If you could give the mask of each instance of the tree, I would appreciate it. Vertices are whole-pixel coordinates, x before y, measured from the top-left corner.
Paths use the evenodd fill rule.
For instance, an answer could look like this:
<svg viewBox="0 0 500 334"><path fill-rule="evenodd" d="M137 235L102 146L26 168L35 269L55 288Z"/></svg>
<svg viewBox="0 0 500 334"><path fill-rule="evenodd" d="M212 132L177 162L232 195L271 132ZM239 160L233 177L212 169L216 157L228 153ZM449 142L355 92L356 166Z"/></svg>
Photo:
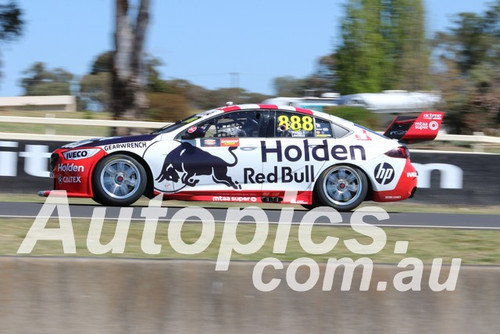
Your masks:
<svg viewBox="0 0 500 334"><path fill-rule="evenodd" d="M337 90L343 94L348 94L362 92L377 92L388 89L404 89L417 90L429 88L429 60L430 54L428 44L425 38L424 19L424 12L421 0L349 0L345 8L346 13L341 25L341 44L334 54L335 66L335 74L338 79Z"/></svg>
<svg viewBox="0 0 500 334"><path fill-rule="evenodd" d="M106 52L99 54L94 61L91 67L90 75L95 75L101 73L111 73L113 69L113 51L106 51Z"/></svg>
<svg viewBox="0 0 500 334"><path fill-rule="evenodd" d="M382 85L382 77L383 73L390 73L389 69L386 65L387 58L384 57L383 39L380 28L381 0L370 1L362 0L350 0L346 5L345 9L346 13L341 24L342 43L335 53L336 71L339 79L338 86L338 91L343 94L347 94L361 92L377 92L384 88Z"/></svg>
<svg viewBox="0 0 500 334"><path fill-rule="evenodd" d="M159 59L151 55L146 54L145 59L145 65L144 67L145 71L145 75L147 79L147 92L168 92L169 88L165 81L160 78L160 73L158 67L163 65L163 62Z"/></svg>
<svg viewBox="0 0 500 334"><path fill-rule="evenodd" d="M167 104L169 99L175 99L175 103L184 111L179 110L179 113L193 112L193 110L198 109L206 110L222 106L231 101L237 104L252 103L259 103L268 98L268 95L251 92L240 88L223 88L212 90L193 84L186 80L179 79L173 80L158 80L158 87L163 88L160 90L148 90L152 93L161 93L166 94L163 100ZM171 116L164 114L162 119L171 119ZM155 95L155 101L159 102L159 95ZM160 108L156 107L157 110L167 110L167 108ZM175 96L182 96L183 100ZM181 101L185 101L185 104L179 103ZM153 108L153 102L151 102L151 108ZM148 81L151 83L155 81Z"/></svg>
<svg viewBox="0 0 500 334"><path fill-rule="evenodd" d="M445 119L450 132L469 134L475 131L484 131L499 135L498 127L500 120L500 0L495 0L483 14L469 13L460 13L455 17L452 27L446 31L437 33L434 42L437 54L440 60L437 82L445 100L444 109L449 111Z"/></svg>
<svg viewBox="0 0 500 334"><path fill-rule="evenodd" d="M332 92L335 90L336 82L337 78L335 72L335 61L334 57L330 54L321 57L317 60L315 72L311 75L305 79L307 88L316 91L317 95L327 92Z"/></svg>
<svg viewBox="0 0 500 334"><path fill-rule="evenodd" d="M61 68L56 68L52 70L46 69L45 63L38 62L22 73L26 76L21 80L21 84L25 91L25 95L35 96L56 95L71 95L71 82L73 78L73 75Z"/></svg>
<svg viewBox="0 0 500 334"><path fill-rule="evenodd" d="M7 4L0 4L0 41L4 41L8 42L17 38L21 35L24 24L24 22L22 19L22 12L21 10L14 1L11 1Z"/></svg>
<svg viewBox="0 0 500 334"><path fill-rule="evenodd" d="M0 40L8 41L16 38L21 35L24 22L21 17L23 13L14 1L10 1L8 4L0 4Z"/></svg>
<svg viewBox="0 0 500 334"><path fill-rule="evenodd" d="M292 76L285 76L283 77L278 77L273 80L274 89L275 89L277 96L292 97L299 97L303 96L304 92L307 88L306 79L298 79Z"/></svg>
<svg viewBox="0 0 500 334"><path fill-rule="evenodd" d="M149 108L146 112L148 120L155 121L174 122L186 118L194 113L194 112L189 106L184 96L180 94L164 93L152 92L147 94L150 102Z"/></svg>
<svg viewBox="0 0 500 334"><path fill-rule="evenodd" d="M85 101L85 105L92 110L96 110L103 111L108 110L111 90L111 74L108 72L97 72L99 73L85 75L80 82L80 90L81 98Z"/></svg>
<svg viewBox="0 0 500 334"><path fill-rule="evenodd" d="M98 55L92 64L90 73L82 77L80 81L80 95L84 105L88 108L101 111L108 110L111 93L111 74L113 66L113 51L108 51Z"/></svg>
<svg viewBox="0 0 500 334"><path fill-rule="evenodd" d="M394 62L395 74L394 78L395 82L385 82L385 85L391 88L409 90L411 91L431 89L430 68L430 55L431 53L430 44L425 35L425 12L421 1L409 0L402 0L398 1L394 1L394 5L390 9L392 23L389 27L395 30L394 37L390 37L391 44L387 53L391 55L389 59ZM388 77L390 81L393 78Z"/></svg>
<svg viewBox="0 0 500 334"><path fill-rule="evenodd" d="M143 52L145 35L149 19L149 14L150 0L140 0L138 10L134 10L128 0L115 0L115 32L114 36L115 46L113 53L113 63L111 75L111 80L112 84L110 105L113 116L116 119L122 118L130 120L134 120L140 118L147 106L147 100L144 89L144 71ZM114 129L113 134L117 134L117 129Z"/></svg>
<svg viewBox="0 0 500 334"><path fill-rule="evenodd" d="M336 79L334 66L335 62L333 55L329 54L318 58L315 70L312 74L304 78L297 78L290 76L277 77L273 81L274 88L277 96L288 97L301 97L305 95L307 91L311 91L318 96L326 92L334 92Z"/></svg>
<svg viewBox="0 0 500 334"><path fill-rule="evenodd" d="M113 51L108 51L98 55L95 59L91 66L90 72L81 79L80 84L80 90L82 99L93 109L104 110L108 110L111 97L111 74L113 70ZM165 82L159 78L158 66L163 64L158 58L146 54L144 57L144 68L143 75L146 79L145 87L148 92L167 92L167 88L165 88Z"/></svg>
<svg viewBox="0 0 500 334"><path fill-rule="evenodd" d="M484 14L468 13L462 13L458 14L453 22L453 27L446 32L437 32L434 42L436 48L442 59L447 59L457 64L462 75L468 75L473 68L483 63L496 62L500 62L500 0L496 0Z"/></svg>

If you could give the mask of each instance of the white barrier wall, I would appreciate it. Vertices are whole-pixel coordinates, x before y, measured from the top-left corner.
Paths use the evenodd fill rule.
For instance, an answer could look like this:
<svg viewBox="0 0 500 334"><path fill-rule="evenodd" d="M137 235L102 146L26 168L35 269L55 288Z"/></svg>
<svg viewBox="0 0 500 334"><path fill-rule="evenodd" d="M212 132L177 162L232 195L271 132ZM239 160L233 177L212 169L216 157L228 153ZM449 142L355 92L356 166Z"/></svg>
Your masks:
<svg viewBox="0 0 500 334"><path fill-rule="evenodd" d="M341 275L336 276L333 291L321 292L321 284L306 292L295 292L283 283L273 292L258 292L252 282L252 272L255 262L232 262L228 272L215 272L215 263L211 261L150 260L0 257L0 333L7 333L219 333L458 333L494 333L500 328L500 291L498 287L500 267L462 267L455 292L433 292L422 283L422 291L400 292L389 286L387 291L359 291L360 272L356 270L351 291L340 292ZM376 265L371 282L388 281L402 270L392 265ZM285 271L266 272L265 279L278 278L285 280ZM421 282L428 280L429 272L427 267ZM307 280L300 271L297 280ZM320 278L325 274L322 265Z"/></svg>

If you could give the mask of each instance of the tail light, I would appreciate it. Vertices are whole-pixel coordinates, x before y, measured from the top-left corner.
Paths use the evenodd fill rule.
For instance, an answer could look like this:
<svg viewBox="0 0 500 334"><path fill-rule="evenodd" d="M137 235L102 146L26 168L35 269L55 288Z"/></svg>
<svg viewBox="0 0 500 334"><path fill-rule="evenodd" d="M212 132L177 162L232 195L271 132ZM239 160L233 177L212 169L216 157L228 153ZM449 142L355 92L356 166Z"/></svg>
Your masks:
<svg viewBox="0 0 500 334"><path fill-rule="evenodd" d="M406 159L410 157L410 153L407 147L403 146L399 146L399 147L386 152L385 155L390 157L397 158L402 158Z"/></svg>

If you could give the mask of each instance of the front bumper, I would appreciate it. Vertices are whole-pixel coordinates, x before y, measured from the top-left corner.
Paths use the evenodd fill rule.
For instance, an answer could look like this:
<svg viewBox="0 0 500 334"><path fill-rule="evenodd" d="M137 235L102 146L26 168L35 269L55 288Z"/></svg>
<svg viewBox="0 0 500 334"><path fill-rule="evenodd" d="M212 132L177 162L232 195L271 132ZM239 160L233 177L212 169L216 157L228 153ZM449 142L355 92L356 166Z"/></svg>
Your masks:
<svg viewBox="0 0 500 334"><path fill-rule="evenodd" d="M53 152L50 159L51 167L51 176L53 180L53 190L65 190L68 197L93 197L92 184L92 176L95 166L100 159L107 154L105 151L100 149L97 153L88 158L81 158L66 154L70 151L81 152L87 149L83 148L73 149L64 149L60 148ZM51 191L41 191L38 195L47 196ZM96 150L92 148L88 150ZM68 155L68 159L64 158Z"/></svg>

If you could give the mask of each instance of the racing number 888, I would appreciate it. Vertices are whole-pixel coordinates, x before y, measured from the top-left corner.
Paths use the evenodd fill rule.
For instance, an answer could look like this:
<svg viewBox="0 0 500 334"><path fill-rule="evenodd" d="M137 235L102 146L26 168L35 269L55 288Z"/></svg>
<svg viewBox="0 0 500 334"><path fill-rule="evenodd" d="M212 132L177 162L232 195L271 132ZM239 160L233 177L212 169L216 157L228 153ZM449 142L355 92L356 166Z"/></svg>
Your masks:
<svg viewBox="0 0 500 334"><path fill-rule="evenodd" d="M278 118L278 126L281 127L283 126L287 131L289 128L293 131L305 130L306 131L312 131L314 128L313 122L313 118L309 116L304 116L292 115L290 118L286 115L280 115Z"/></svg>

